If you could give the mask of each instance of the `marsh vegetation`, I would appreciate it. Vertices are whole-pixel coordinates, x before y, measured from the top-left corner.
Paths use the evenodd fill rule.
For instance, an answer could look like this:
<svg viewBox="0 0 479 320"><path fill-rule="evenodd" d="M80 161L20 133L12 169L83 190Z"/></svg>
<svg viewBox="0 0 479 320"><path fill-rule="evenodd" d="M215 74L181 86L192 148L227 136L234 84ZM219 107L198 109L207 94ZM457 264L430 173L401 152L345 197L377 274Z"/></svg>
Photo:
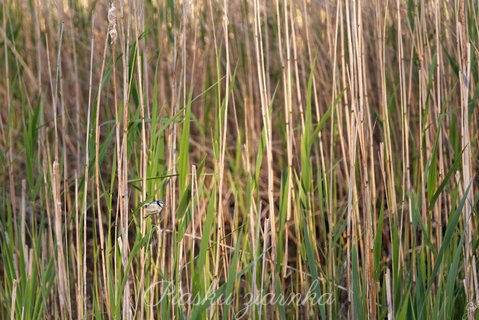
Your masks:
<svg viewBox="0 0 479 320"><path fill-rule="evenodd" d="M477 1L427 1L259 0L75 1L3 0L1 8L0 151L0 312L3 318L226 319L245 318L284 319L387 319L476 319L479 315L478 250L479 58L479 5ZM162 199L165 205L160 214L145 214L142 203Z"/></svg>

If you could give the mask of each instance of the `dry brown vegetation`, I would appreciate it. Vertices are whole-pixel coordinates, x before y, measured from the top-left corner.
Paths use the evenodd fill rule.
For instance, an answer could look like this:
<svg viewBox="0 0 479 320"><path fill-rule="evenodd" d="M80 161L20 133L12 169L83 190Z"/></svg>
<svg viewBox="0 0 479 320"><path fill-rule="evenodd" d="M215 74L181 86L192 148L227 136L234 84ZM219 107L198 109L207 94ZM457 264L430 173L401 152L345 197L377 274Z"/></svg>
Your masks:
<svg viewBox="0 0 479 320"><path fill-rule="evenodd" d="M472 1L359 1L308 0L192 1L20 1L2 0L0 96L4 106L0 111L1 261L0 314L16 318L302 318L477 319L479 306L478 261L478 191L479 3ZM158 216L145 216L141 203L162 198L167 205ZM310 298L301 303L277 300L292 295Z"/></svg>

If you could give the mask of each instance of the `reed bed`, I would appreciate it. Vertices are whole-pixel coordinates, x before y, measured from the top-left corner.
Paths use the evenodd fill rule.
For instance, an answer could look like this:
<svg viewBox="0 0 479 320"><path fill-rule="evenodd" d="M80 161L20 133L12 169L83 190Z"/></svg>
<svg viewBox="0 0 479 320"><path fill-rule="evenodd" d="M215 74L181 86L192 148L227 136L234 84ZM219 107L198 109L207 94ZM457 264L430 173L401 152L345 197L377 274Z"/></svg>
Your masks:
<svg viewBox="0 0 479 320"><path fill-rule="evenodd" d="M478 237L479 87L479 5L477 1L287 0L77 1L3 0L1 8L0 151L0 318L43 319L151 319L155 318L198 319L479 319ZM146 215L142 203L161 199L167 204L158 215Z"/></svg>

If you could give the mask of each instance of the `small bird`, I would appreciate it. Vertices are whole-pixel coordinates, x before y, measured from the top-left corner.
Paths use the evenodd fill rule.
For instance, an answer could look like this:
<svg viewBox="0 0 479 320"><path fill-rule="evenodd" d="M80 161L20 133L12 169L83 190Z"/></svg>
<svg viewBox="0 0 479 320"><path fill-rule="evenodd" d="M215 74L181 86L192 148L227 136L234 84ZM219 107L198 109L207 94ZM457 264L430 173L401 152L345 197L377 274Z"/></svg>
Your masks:
<svg viewBox="0 0 479 320"><path fill-rule="evenodd" d="M147 215L154 215L160 213L165 205L163 200L156 200L154 201L148 202L144 204L144 208L146 212Z"/></svg>

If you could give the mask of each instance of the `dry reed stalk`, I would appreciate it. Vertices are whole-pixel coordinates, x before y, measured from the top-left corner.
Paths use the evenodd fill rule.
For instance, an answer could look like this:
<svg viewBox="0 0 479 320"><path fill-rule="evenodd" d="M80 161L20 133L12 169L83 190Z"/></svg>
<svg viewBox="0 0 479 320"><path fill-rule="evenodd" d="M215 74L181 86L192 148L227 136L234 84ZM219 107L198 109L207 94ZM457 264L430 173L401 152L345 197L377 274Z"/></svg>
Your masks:
<svg viewBox="0 0 479 320"><path fill-rule="evenodd" d="M113 89L113 96L115 128L116 164L117 168L116 172L117 180L117 199L118 205L115 211L115 223L120 222L120 232L122 229L121 218L123 215L125 202L122 197L123 179L124 174L122 168L122 159L121 130L121 126L119 104L118 98L119 92L117 81L116 44L116 39L111 38L112 75ZM109 8L109 32L114 36L119 34L116 28L116 9ZM116 280L120 273L121 275L121 270L118 269L117 255L114 255L113 262L114 260L114 276ZM118 228L115 228L113 240L118 238Z"/></svg>
<svg viewBox="0 0 479 320"><path fill-rule="evenodd" d="M387 19L388 3L384 8L384 18L380 15L382 8L379 1L377 1L377 11L376 28L379 32L378 36L379 40L378 43L379 61L381 92L381 98L384 126L384 143L385 147L381 149L384 156L380 157L384 160L382 166L386 169L383 169L383 178L386 180L384 184L387 204L393 214L390 215L390 227L393 225L391 219L395 219L392 221L397 221L397 203L395 187L396 184L393 157L390 118L387 99L386 68L386 35Z"/></svg>
<svg viewBox="0 0 479 320"><path fill-rule="evenodd" d="M365 269L367 286L366 290L367 310L367 315L369 319L376 319L376 284L374 278L373 236L373 222L371 214L375 210L372 202L375 187L373 171L371 169L374 165L374 155L372 149L372 138L369 114L369 107L367 103L366 82L366 70L364 58L365 54L363 35L362 6L361 1L358 1L356 7L353 1L352 15L354 24L352 24L353 36L353 48L355 55L354 59L355 65L352 78L357 82L357 97L359 101L359 112L354 114L359 119L358 128L358 133L360 149L362 176L361 194L363 199L362 216L362 220L358 227L363 226L359 233L363 256L363 268Z"/></svg>
<svg viewBox="0 0 479 320"><path fill-rule="evenodd" d="M61 201L61 187L59 179L60 174L59 171L59 164L55 160L53 163L53 169L52 186L51 184L54 207L54 226L57 252L58 252L56 265L57 269L58 296L60 304L61 317L65 319L72 319L70 298L69 281L67 265L65 261L62 230L63 228Z"/></svg>
<svg viewBox="0 0 479 320"><path fill-rule="evenodd" d="M8 135L8 151L7 162L9 182L10 198L13 210L15 213L17 208L16 203L16 198L14 178L14 172L13 149L13 136L10 132ZM5 44L9 42L6 32L7 20L7 14L8 12L7 7L7 3L5 0L3 3L2 26L2 30L3 40ZM7 113L10 115L12 109L10 99L11 94L10 91L10 84L7 80L5 84L6 88L5 99L5 104L7 109ZM4 55L5 78L10 80L9 63L7 45L4 45Z"/></svg>
<svg viewBox="0 0 479 320"><path fill-rule="evenodd" d="M196 219L196 210L201 213L201 209L199 207L200 191L198 187L197 174L196 166L192 164L191 169L191 220L191 227L188 228L191 235L192 235L187 244L189 250L185 250L186 252L190 251L190 258L194 259L196 250L195 249L194 240L196 237L196 221L201 224L201 215L198 215L199 219ZM189 275L191 274L187 273L187 287L189 292L193 292L193 278L190 279ZM192 307L190 303L187 307L188 314L191 314Z"/></svg>
<svg viewBox="0 0 479 320"><path fill-rule="evenodd" d="M104 289L107 297L110 295L108 285L110 276L109 267L110 265L107 260L107 256L105 250L105 240L103 218L103 213L101 203L102 195L100 191L100 176L99 157L100 135L100 113L102 90L102 85L105 67L107 49L108 45L108 36L105 36L101 66L100 75L100 79L98 87L95 116L95 161L94 165L95 175L96 199L96 213L98 220L98 227L100 238L100 245L101 263ZM111 311L108 298L104 299L108 315L111 316ZM128 281L125 287L128 288ZM121 252L126 255L125 251ZM125 262L125 268L126 266L126 259ZM127 288L124 292L128 291Z"/></svg>
<svg viewBox="0 0 479 320"><path fill-rule="evenodd" d="M24 178L21 183L22 187L21 192L20 215L20 230L17 230L21 236L21 244L18 244L18 249L20 249L20 245L22 247L23 255L24 255L23 260L28 261L27 247L26 236L26 230L25 225L26 221L25 217L26 205L26 181Z"/></svg>
<svg viewBox="0 0 479 320"><path fill-rule="evenodd" d="M223 31L226 63L225 66L225 80L224 109L224 116L221 120L221 108L218 108L219 127L220 139L219 144L220 148L220 152L217 166L218 184L218 213L217 220L218 224L217 229L217 235L218 239L217 243L216 254L217 262L215 268L215 275L219 281L220 276L219 272L220 260L221 255L223 270L223 275L226 280L229 262L227 253L220 244L226 244L225 239L226 235L225 230L225 215L223 201L225 166L225 154L227 142L226 137L228 126L229 95L231 78L230 63L228 20L228 8L226 0L223 0L223 6L222 23ZM222 104L220 95L216 104ZM216 53L219 54L218 50Z"/></svg>
<svg viewBox="0 0 479 320"><path fill-rule="evenodd" d="M61 56L63 33L63 26L59 25L59 30L56 66L57 67L55 81L53 82L49 55L48 38L46 41L47 57L51 93L54 122L54 158L52 166L49 169L52 177L51 184L51 190L53 198L53 207L54 211L53 222L55 237L55 244L58 253L56 257L56 263L58 290L58 295L60 306L60 313L63 318L71 319L72 315L71 308L68 271L64 255L65 253L63 243L63 216L61 192L61 187L59 163L60 159L59 150L59 132L58 123L59 111L62 107L59 99L61 99Z"/></svg>
<svg viewBox="0 0 479 320"><path fill-rule="evenodd" d="M91 26L90 55L89 83L88 86L88 98L86 119L87 123L86 128L85 144L87 147L85 151L85 159L84 172L85 182L83 197L82 213L83 225L83 261L82 263L83 297L87 297L87 281L86 277L87 271L87 265L86 261L87 253L87 204L89 173L89 166L90 162L89 153L89 139L91 127L91 117L92 95L93 84L92 83L93 71L94 43L95 45L94 36L94 17L92 17ZM83 305L85 315L87 311L87 301L85 298ZM80 309L80 306L76 307Z"/></svg>
<svg viewBox="0 0 479 320"><path fill-rule="evenodd" d="M120 30L120 38L122 50L123 90L122 89L123 104L122 108L123 112L122 119L122 137L120 153L121 155L121 179L118 187L121 198L120 218L121 228L120 236L122 240L122 245L120 249L122 253L122 258L123 276L127 277L123 294L122 301L123 310L122 311L122 318L126 319L132 316L130 312L130 280L128 274L126 273L129 248L129 234L128 230L129 224L129 208L128 175L128 135L129 113L129 98L131 87L129 72L130 42L131 14L129 4L126 8L121 2L120 11L121 23L117 23Z"/></svg>
<svg viewBox="0 0 479 320"><path fill-rule="evenodd" d="M361 142L360 132L362 123L361 124L360 112L362 112L361 98L359 84L361 80L358 65L361 61L356 57L359 55L358 40L358 32L357 9L356 2L346 2L345 9L347 24L346 23L347 45L349 50L348 65L348 80L350 95L349 124L349 144L350 172L348 190L348 228L347 237L349 253L347 257L348 262L352 261L351 251L353 246L356 247L356 252L366 252L364 247L359 214L359 204L357 200L356 192L357 182L355 176L355 172L357 152L357 138ZM361 306L355 305L354 299L351 305L350 316L356 314ZM355 291L360 289L348 285L348 290ZM355 142L351 143L352 139ZM350 273L353 270L349 269Z"/></svg>
<svg viewBox="0 0 479 320"><path fill-rule="evenodd" d="M441 181L445 178L445 170L444 147L445 143L444 136L445 134L443 128L444 127L442 114L443 106L443 100L441 88L444 82L441 76L443 74L444 70L443 54L441 50L437 50L437 64L435 84L436 95L434 97L436 100L436 107L435 109L436 113L435 118L440 119L437 128L439 131L437 146L438 146L438 180ZM441 211L443 207L443 200L444 196L440 196L434 208L436 227L436 246L438 251L442 244L442 230L443 228ZM440 35L442 34L440 21L441 11L441 4L439 0L437 0L435 4L435 9L434 13L435 41L436 49L441 48Z"/></svg>
<svg viewBox="0 0 479 320"><path fill-rule="evenodd" d="M179 97L181 92L181 88L178 88L177 74L179 73L178 69L178 48L177 31L174 29L174 38L173 55L172 57L173 63L170 76L171 90L170 112L168 116L173 117L179 113L180 109L180 101ZM178 131L178 125L174 121L167 131L167 143L170 147L167 153L167 166L171 172L177 173L177 159L178 153L177 149ZM176 208L177 192L177 177L172 177L168 182L166 192L166 198L171 208ZM164 273L174 274L175 267L173 259L166 260L168 254L165 249L162 253L161 263L161 267ZM177 224L176 217L173 211L171 213L170 222L173 227ZM176 248L174 247L171 251L170 255L175 256ZM166 234L164 234L163 243L166 244ZM162 286L159 290L163 290Z"/></svg>
<svg viewBox="0 0 479 320"><path fill-rule="evenodd" d="M341 72L341 87L344 88L344 105L340 101L340 105L337 109L337 118L339 137L343 159L344 172L346 173L346 178L348 182L347 191L347 212L346 223L347 223L345 244L346 248L346 287L348 291L348 295L347 302L348 302L347 315L351 317L353 310L352 300L351 267L352 230L352 212L353 192L352 192L354 180L354 165L353 154L356 153L348 148L356 145L356 138L352 139L350 132L350 116L343 117L343 111L348 112L349 108L349 98L346 72L346 52L345 48L346 42L345 37L346 31L341 22L344 21L343 7L342 2L338 0L336 4L338 9L338 18L336 22L336 28L340 30L339 39L340 54ZM346 121L345 128L342 126L344 117ZM347 143L348 151L346 149L346 140L354 143ZM343 132L346 132L347 138L344 137Z"/></svg>
<svg viewBox="0 0 479 320"><path fill-rule="evenodd" d="M402 199L401 203L405 203L408 198L409 210L409 238L411 242L411 248L413 244L412 204L411 197L408 196L411 191L409 160L409 112L407 104L406 81L405 62L403 42L401 12L400 2L397 3L398 29L398 48L399 70L399 86L401 111L402 133L401 137L402 143L402 183L404 187L402 194ZM403 243L400 241L400 248L399 252L400 256L399 263L399 269L404 264ZM399 219L400 225L400 231L402 233L404 216L402 211ZM413 275L416 266L415 255L413 255L412 263ZM392 231L395 226L390 224L391 238L392 240Z"/></svg>
<svg viewBox="0 0 479 320"><path fill-rule="evenodd" d="M257 72L260 95L261 110L265 135L265 143L268 181L268 187L267 191L269 207L269 214L272 232L271 237L271 253L274 269L276 262L276 238L274 195L274 186L273 167L272 136L271 115L269 109L270 103L270 99L267 88L268 87L266 79L266 70L263 39L261 24L261 10L259 7L259 1L253 0L255 44L255 51L257 66ZM272 272L274 275L274 270Z"/></svg>
<svg viewBox="0 0 479 320"><path fill-rule="evenodd" d="M329 141L330 145L329 152L329 163L332 168L335 159L334 143L335 133L335 116L337 115L335 103L339 90L340 92L337 73L339 72L337 67L338 59L338 54L340 21L339 22L341 6L337 6L335 14L336 16L334 23L334 37L333 44L331 49L333 65L332 80L332 87L330 103L331 107L330 126L331 133ZM333 213L333 183L335 170L331 168L329 174L329 183L327 191L328 197L328 205L329 213L328 218L332 231L335 227L337 218ZM327 265L328 276L333 280L336 276L336 270L334 261L336 261L335 250L328 250L328 267ZM317 98L317 86L313 76L313 85L316 108L316 115L319 120L319 102ZM321 133L320 130L318 138L320 141L321 162L324 168L326 168L322 146ZM311 53L309 37L309 32L306 31L306 35L310 60L311 64ZM328 237L329 246L332 247L333 239L331 232ZM328 317L333 318L332 308L328 308ZM329 292L333 292L334 289L332 283L329 283L328 288ZM341 137L343 129L339 127L341 125L338 123L339 133ZM308 29L308 24L306 19L306 30ZM342 147L343 146L342 139L340 139Z"/></svg>
<svg viewBox="0 0 479 320"><path fill-rule="evenodd" d="M387 306L388 312L388 320L393 320L394 318L394 309L393 311L394 306L392 294L391 289L391 280L390 269L388 268L387 267L386 272L385 278L386 284Z"/></svg>
<svg viewBox="0 0 479 320"><path fill-rule="evenodd" d="M219 158L215 154L215 182L218 186L217 219L216 234L217 240L215 252L213 277L212 282L212 286L213 290L217 290L220 280L220 268L221 260L226 262L226 256L222 254L224 253L220 244L224 241L225 236L224 225L224 218L222 204L220 199L222 199L222 185L220 189L219 183L222 178L223 170L221 162L222 158L222 150L224 141L222 141L223 133L221 126L223 119L221 119L221 108L217 107L218 112L216 115L219 126L218 130L219 134L219 139L220 153ZM215 59L219 59L219 50L214 17L212 1L208 0L208 6L211 22L213 26L213 43L214 45ZM220 307L218 303L214 302L208 316L212 318L215 313L219 313ZM217 94L215 96L217 105L221 105L221 95L220 90L217 90ZM224 264L222 269L224 277L226 277L226 268ZM215 65L216 74L219 74L218 67L219 67L217 62ZM225 18L224 16L225 12L223 7L222 17L223 21Z"/></svg>
<svg viewBox="0 0 479 320"><path fill-rule="evenodd" d="M42 53L41 34L40 27L39 4L39 0L34 0L33 3L34 28L35 46L36 55L37 77L37 86L39 90L42 90Z"/></svg>
<svg viewBox="0 0 479 320"><path fill-rule="evenodd" d="M421 200L421 214L424 225L428 225L426 194L426 183L427 179L425 170L425 166L430 154L431 145L428 132L426 130L429 118L425 111L428 111L427 104L427 80L428 76L427 71L429 61L427 52L426 43L427 39L424 39L422 31L426 31L426 27L422 10L420 17L418 14L418 10L414 9L414 21L415 25L414 34L414 41L415 51L418 56L418 94L419 106L418 106L420 130L418 141L419 145L419 156L420 176L419 178L421 182L420 192ZM424 235L421 235L420 241L424 244ZM430 256L429 250L427 250L427 255Z"/></svg>
<svg viewBox="0 0 479 320"><path fill-rule="evenodd" d="M301 91L305 86L301 83L300 79L299 62L298 45L297 40L295 18L297 14L299 9L295 8L294 2L289 1L290 9L285 12L285 16L286 26L285 30L286 32L286 45L289 55L288 60L294 70L294 75L296 87L296 91L297 107L299 112L301 124L304 131L305 129L305 120L303 104ZM290 114L291 120L291 126L295 127L292 119L294 114L293 113L292 106L290 105L291 110ZM292 92L293 80L289 80L291 88L289 94L292 103ZM291 32L289 32L288 23L288 19L290 23ZM290 79L292 71L287 75ZM292 49L293 56L291 59L291 45ZM286 12L290 12L287 18L286 16ZM287 8L286 4L288 1L283 2ZM314 74L314 69L310 71ZM292 33L290 38L289 33ZM288 50L288 46L290 47Z"/></svg>
<svg viewBox="0 0 479 320"><path fill-rule="evenodd" d="M85 316L86 310L84 307L84 304L86 300L84 293L86 289L85 287L83 269L87 266L84 266L83 261L81 247L82 249L81 235L80 230L82 230L80 224L80 211L78 179L78 175L76 171L75 172L74 186L75 190L75 228L76 232L75 237L74 251L75 259L72 260L76 262L76 276L75 289L77 318L82 320ZM83 232L86 233L86 230L83 229Z"/></svg>
<svg viewBox="0 0 479 320"><path fill-rule="evenodd" d="M81 116L80 87L80 80L78 66L77 47L76 43L77 39L72 16L68 19L65 12L62 12L68 25L68 29L70 38L71 50L72 50L71 59L66 59L68 64L68 69L73 71L72 77L74 94L75 112L74 126L75 128L74 136L80 141L81 123ZM80 143L76 143L76 169L80 170L82 161ZM69 3L68 10L72 10L75 8L71 8Z"/></svg>
<svg viewBox="0 0 479 320"><path fill-rule="evenodd" d="M461 146L463 150L462 159L462 187L464 192L467 192L466 199L466 203L463 210L463 225L465 234L464 251L464 273L465 275L464 284L468 305L477 301L474 296L478 294L474 289L474 275L477 274L476 267L473 263L472 224L473 200L472 195L474 194L471 176L471 165L472 159L470 143L469 120L468 112L471 69L471 60L470 43L468 38L467 21L467 11L464 2L460 1L459 6L457 28L457 41L460 65L460 76L461 116ZM467 308L467 315L469 320L475 319L476 308Z"/></svg>
<svg viewBox="0 0 479 320"><path fill-rule="evenodd" d="M267 261L266 254L268 250L271 232L270 227L271 227L270 218L266 218L264 221L263 233L262 231L263 237L262 260L261 275L260 294L267 291L264 289L265 275L267 268ZM263 314L263 306L264 305L260 304L258 312L258 318L261 319ZM268 320L268 312L267 314L268 309L264 307L264 314L263 318ZM271 314L271 319L273 316Z"/></svg>
<svg viewBox="0 0 479 320"><path fill-rule="evenodd" d="M283 1L284 36L286 40L286 58L284 57L283 40L283 30L281 21L281 17L279 1L275 1L278 35L278 44L282 75L283 90L285 98L284 101L284 113L286 137L287 170L288 181L286 199L286 219L288 222L291 218L292 211L293 173L293 129L292 131L293 123L292 96L291 63L289 25L288 21L291 19L291 24L293 24L293 20L288 17L288 10L287 1ZM285 248L288 248L288 236L285 239ZM285 274L287 262L285 262L283 270L283 274ZM304 118L302 121L302 128L304 132ZM301 115L302 113L302 106L301 108Z"/></svg>
<svg viewBox="0 0 479 320"><path fill-rule="evenodd" d="M15 279L13 282L12 293L12 299L10 308L10 319L15 319L15 307L17 292L18 280Z"/></svg>
<svg viewBox="0 0 479 320"><path fill-rule="evenodd" d="M148 159L146 133L145 114L145 103L143 92L143 72L140 58L143 52L140 40L140 36L144 31L144 26L138 20L140 19L140 9L137 1L133 1L133 22L136 47L136 65L138 78L139 96L141 123L141 142L140 165L140 175L142 179L142 200L146 200L146 194L147 188L146 184L147 172L147 163ZM140 280L139 284L136 288L137 292L139 292L137 300L139 303L139 310L135 315L143 319L145 287L144 289L145 275L145 248L140 248L140 267L139 276ZM146 223L142 207L140 214L140 231L142 236L144 236L146 231ZM124 181L125 185L124 187L127 188L127 181Z"/></svg>
<svg viewBox="0 0 479 320"><path fill-rule="evenodd" d="M338 0L337 4L339 17L336 22L336 27L340 30L339 39L340 56L339 63L341 67L341 80L339 86L343 91L343 99L339 102L339 106L336 110L340 147L341 145L341 150L343 169L346 175L346 181L349 181L349 172L350 170L349 161L351 161L349 151L347 149L349 145L348 141L352 141L352 138L350 130L351 126L349 116L345 116L344 113L349 113L350 107L350 102L348 89L348 79L346 63L346 31L342 23L345 18L344 9L341 1Z"/></svg>

